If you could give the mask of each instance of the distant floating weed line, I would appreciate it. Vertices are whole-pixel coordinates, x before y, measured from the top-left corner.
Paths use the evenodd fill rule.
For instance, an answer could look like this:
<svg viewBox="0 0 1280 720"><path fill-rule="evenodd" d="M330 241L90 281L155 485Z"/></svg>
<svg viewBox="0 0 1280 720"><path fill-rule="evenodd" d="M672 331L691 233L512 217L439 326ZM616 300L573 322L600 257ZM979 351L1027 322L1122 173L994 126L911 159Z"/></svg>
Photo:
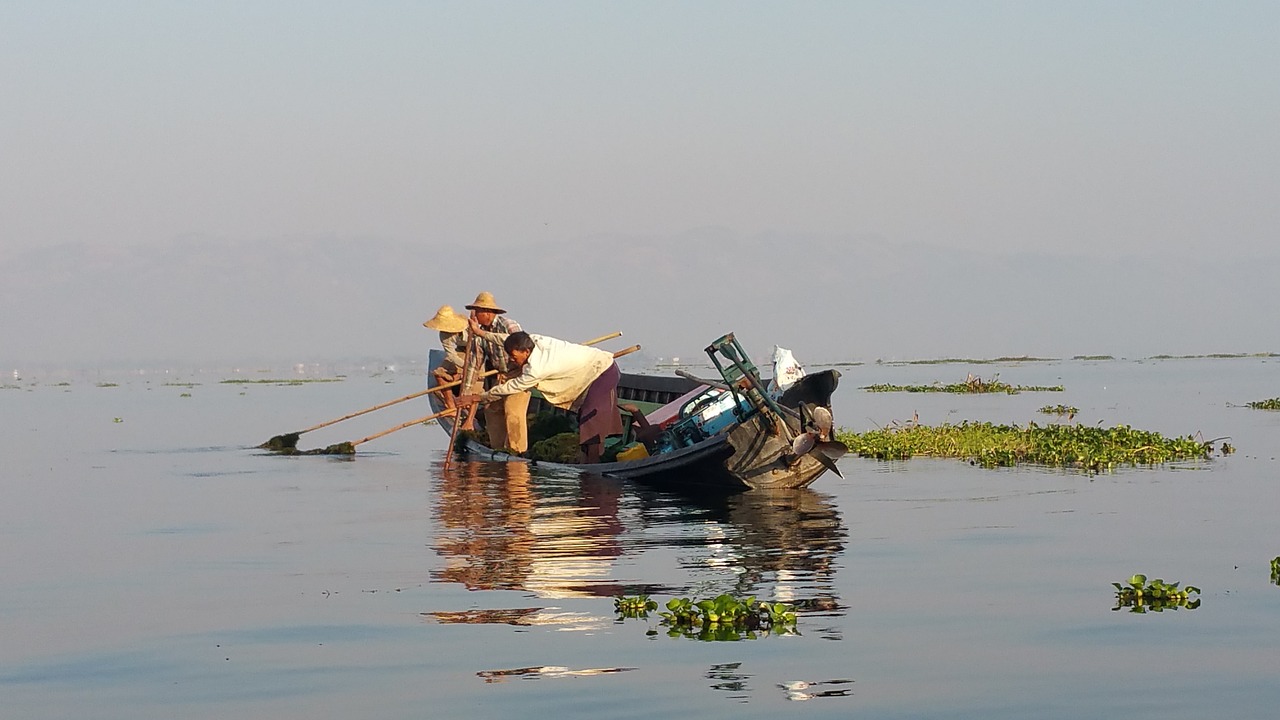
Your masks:
<svg viewBox="0 0 1280 720"><path fill-rule="evenodd" d="M1268 399L1267 400L1255 401L1247 403L1247 407L1254 409L1267 410L1280 410L1280 397Z"/></svg>
<svg viewBox="0 0 1280 720"><path fill-rule="evenodd" d="M292 379L227 379L220 381L220 384L238 384L242 385L251 384L294 385L300 385L310 383L319 383L342 382L345 378L294 378Z"/></svg>
<svg viewBox="0 0 1280 720"><path fill-rule="evenodd" d="M980 377L970 374L964 382L944 385L939 382L928 385L908 385L876 384L862 387L862 389L871 392L910 392L915 393L930 392L966 394L987 393L997 393L1016 394L1022 392L1064 392L1063 386L1013 386L999 380L999 374L994 375L991 380L985 381Z"/></svg>
<svg viewBox="0 0 1280 720"><path fill-rule="evenodd" d="M1060 404L1054 406L1046 405L1038 409L1038 412L1044 414L1051 414L1061 416L1073 416L1080 411L1077 407Z"/></svg>
<svg viewBox="0 0 1280 720"><path fill-rule="evenodd" d="M1109 428L1060 424L1019 426L967 421L956 425L948 424L933 427L910 423L859 433L841 428L835 437L860 456L886 460L903 460L916 456L961 458L983 467L1008 467L1024 464L1077 468L1092 472L1111 470L1119 466L1155 465L1174 461L1208 459L1212 453L1212 441L1205 443L1192 437L1168 438L1154 432L1137 430L1123 424Z"/></svg>

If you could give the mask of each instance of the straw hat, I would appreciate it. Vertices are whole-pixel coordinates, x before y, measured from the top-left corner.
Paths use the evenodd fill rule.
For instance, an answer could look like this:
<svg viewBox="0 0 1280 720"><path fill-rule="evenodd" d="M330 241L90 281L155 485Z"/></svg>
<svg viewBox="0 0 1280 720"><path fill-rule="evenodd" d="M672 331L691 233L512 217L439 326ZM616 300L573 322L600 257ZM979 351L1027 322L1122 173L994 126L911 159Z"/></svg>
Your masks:
<svg viewBox="0 0 1280 720"><path fill-rule="evenodd" d="M442 305L433 317L422 324L426 327L444 332L454 333L464 331L468 326L467 318L456 313L450 305Z"/></svg>
<svg viewBox="0 0 1280 720"><path fill-rule="evenodd" d="M464 306L469 310L487 310L499 314L507 312L497 304L492 293L485 291L479 293L475 301L471 304Z"/></svg>

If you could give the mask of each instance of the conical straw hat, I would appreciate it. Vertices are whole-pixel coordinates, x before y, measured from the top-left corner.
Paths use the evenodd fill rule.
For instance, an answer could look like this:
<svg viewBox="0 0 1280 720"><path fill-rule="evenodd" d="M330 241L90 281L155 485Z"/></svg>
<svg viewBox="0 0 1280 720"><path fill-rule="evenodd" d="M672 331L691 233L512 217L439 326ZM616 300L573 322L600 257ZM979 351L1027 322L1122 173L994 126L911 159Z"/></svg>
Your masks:
<svg viewBox="0 0 1280 720"><path fill-rule="evenodd" d="M507 312L498 305L492 293L485 291L479 293L475 301L471 304L464 306L469 310L488 310L498 314L502 314Z"/></svg>
<svg viewBox="0 0 1280 720"><path fill-rule="evenodd" d="M468 326L468 319L456 313L450 305L442 305L433 317L423 323L425 327L443 332L454 333L464 331Z"/></svg>

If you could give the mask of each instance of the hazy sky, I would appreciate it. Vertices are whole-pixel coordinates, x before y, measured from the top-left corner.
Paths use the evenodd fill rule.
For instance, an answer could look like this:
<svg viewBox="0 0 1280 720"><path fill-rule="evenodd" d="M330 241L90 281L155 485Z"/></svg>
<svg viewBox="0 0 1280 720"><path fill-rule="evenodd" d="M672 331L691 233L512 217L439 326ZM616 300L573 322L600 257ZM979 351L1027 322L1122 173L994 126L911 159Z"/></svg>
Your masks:
<svg viewBox="0 0 1280 720"><path fill-rule="evenodd" d="M707 225L743 232L796 231L997 252L1025 250L1086 255L1227 252L1276 256L1280 214L1280 2L816 2L128 2L0 1L0 250L19 251L65 243L117 245L168 241L188 234L236 239L321 236L419 242L444 249L458 242L498 247L614 233L669 236Z"/></svg>

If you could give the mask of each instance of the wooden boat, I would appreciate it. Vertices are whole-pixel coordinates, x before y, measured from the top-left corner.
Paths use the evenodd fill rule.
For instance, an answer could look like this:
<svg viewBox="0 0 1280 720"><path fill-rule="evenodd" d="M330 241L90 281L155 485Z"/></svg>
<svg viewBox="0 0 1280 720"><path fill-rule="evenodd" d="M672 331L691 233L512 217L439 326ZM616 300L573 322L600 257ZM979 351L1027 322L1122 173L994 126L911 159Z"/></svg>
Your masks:
<svg viewBox="0 0 1280 720"><path fill-rule="evenodd" d="M537 461L489 447L463 433L453 449L471 459L533 462L678 489L715 489L733 491L752 489L790 489L806 487L828 470L840 473L834 461L846 451L843 445L831 439L831 397L838 384L839 372L831 369L805 375L781 392L765 382L731 333L715 341L705 349L720 376L717 380L702 380L688 375L668 376L623 373L618 386L619 407L624 409L624 435L607 443L619 460L589 464ZM442 359L441 351L432 350L430 364L432 371ZM452 435L452 417L440 419L440 426ZM443 410L444 406L434 393L430 397L434 409ZM535 391L530 413L538 412L539 399Z"/></svg>

